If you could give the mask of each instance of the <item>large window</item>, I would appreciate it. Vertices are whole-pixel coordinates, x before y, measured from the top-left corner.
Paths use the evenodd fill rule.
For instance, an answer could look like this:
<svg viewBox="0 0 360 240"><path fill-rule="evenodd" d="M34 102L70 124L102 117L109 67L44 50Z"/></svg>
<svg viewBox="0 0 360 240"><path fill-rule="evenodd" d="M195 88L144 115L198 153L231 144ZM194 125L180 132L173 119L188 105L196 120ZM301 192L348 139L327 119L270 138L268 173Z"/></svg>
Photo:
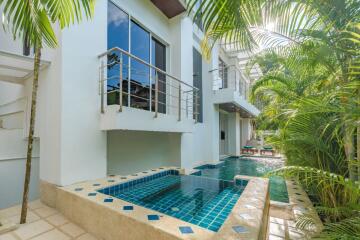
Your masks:
<svg viewBox="0 0 360 240"><path fill-rule="evenodd" d="M123 105L141 109L154 111L155 81L155 71L151 69L144 62L155 66L165 71L166 69L166 46L152 36L150 32L145 29L137 22L113 3L108 0L108 49L118 47L130 53L140 59L140 61L133 58L130 58L123 54L123 80L122 84L123 94ZM107 84L108 96L108 104L119 104L119 67L120 54L115 53L108 56L108 80ZM159 112L166 113L166 77L162 74L158 74L159 80L159 104L158 106Z"/></svg>
<svg viewBox="0 0 360 240"><path fill-rule="evenodd" d="M137 60L133 59L131 61L131 88L130 92L131 96L131 107L140 108L145 110L149 110L150 106L150 68L146 65ZM140 26L132 20L131 23L131 53L145 62L150 63L150 33L146 31Z"/></svg>
<svg viewBox="0 0 360 240"><path fill-rule="evenodd" d="M195 120L197 117L197 121L202 123L203 121L203 104L202 77L202 56L194 47L193 49L193 86L199 89L198 96L198 100L194 99L194 108L195 112L194 116Z"/></svg>
<svg viewBox="0 0 360 240"><path fill-rule="evenodd" d="M219 68L218 66L219 72L219 77L221 80L221 87L219 88L227 88L228 86L228 68L224 61L220 58L219 59Z"/></svg>
<svg viewBox="0 0 360 240"><path fill-rule="evenodd" d="M108 50L114 47L118 47L124 49L125 51L129 51L129 16L123 11L113 4L112 2L108 1L108 19L107 44ZM120 61L120 54L114 52L108 56L108 69L107 73L108 77L107 86L108 95L107 97L107 101L109 105L119 103L119 72L120 68L119 64L115 64ZM124 94L123 95L123 103L126 107L128 104L128 78L129 74L128 68L129 64L129 60L127 56L123 55L123 78L122 85Z"/></svg>
<svg viewBox="0 0 360 240"><path fill-rule="evenodd" d="M164 71L166 71L166 46L154 38L152 38L152 58L151 63L156 67ZM158 112L162 113L166 113L166 77L163 73L158 73L159 88L158 95ZM155 111L155 104L154 106L155 100L155 73L153 70L152 75L152 84L153 88L152 99L153 99L152 110Z"/></svg>

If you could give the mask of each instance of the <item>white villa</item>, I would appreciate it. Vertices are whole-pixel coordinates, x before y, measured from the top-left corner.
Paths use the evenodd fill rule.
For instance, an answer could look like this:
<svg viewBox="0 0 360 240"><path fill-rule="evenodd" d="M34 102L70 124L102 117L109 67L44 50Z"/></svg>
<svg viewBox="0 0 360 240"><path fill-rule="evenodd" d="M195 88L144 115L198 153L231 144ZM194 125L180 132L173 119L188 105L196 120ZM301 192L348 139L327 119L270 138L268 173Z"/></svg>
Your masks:
<svg viewBox="0 0 360 240"><path fill-rule="evenodd" d="M203 35L201 21L194 23L185 11L185 4L179 0L164 1L146 0L101 0L97 2L94 19L56 33L60 43L58 49L44 49L42 57L36 124L36 141L33 153L33 162L30 198L37 199L43 182L63 186L83 181L105 177L110 174L128 174L162 166L178 166L188 171L202 163L216 163L224 155L240 155L240 149L250 138L251 130L250 119L258 115L259 110L247 101L250 81L244 74L243 56L219 45L214 49L210 61L202 57L200 46ZM32 85L33 51L0 28L0 190L12 190L0 195L0 209L20 203L23 183Z"/></svg>
<svg viewBox="0 0 360 240"><path fill-rule="evenodd" d="M184 0L96 0L94 18L61 31L57 25L53 26L60 46L55 49L46 48L42 50L31 175L27 224L18 224L23 191L32 90L34 51L0 27L0 239L38 240L43 239L76 240L118 240L183 240L308 239L313 233L295 229L295 221L305 213L315 215L321 230L321 222L309 198L301 186L293 179L263 177L268 172L284 165L283 158L270 146L260 148L260 155L269 150L273 156L243 156L241 152L252 154L258 150L253 135L253 120L261 112L248 101L251 85L262 73L256 66L247 74L246 67L250 54L236 50L232 44L216 43L208 59L202 55L202 45L204 37L202 22L189 16Z"/></svg>

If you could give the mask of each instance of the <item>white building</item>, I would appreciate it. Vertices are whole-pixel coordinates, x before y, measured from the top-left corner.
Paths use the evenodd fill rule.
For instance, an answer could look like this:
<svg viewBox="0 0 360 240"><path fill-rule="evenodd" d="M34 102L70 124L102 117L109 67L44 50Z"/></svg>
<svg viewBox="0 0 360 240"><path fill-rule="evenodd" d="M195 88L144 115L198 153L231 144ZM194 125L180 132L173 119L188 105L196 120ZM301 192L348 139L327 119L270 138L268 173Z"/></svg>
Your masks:
<svg viewBox="0 0 360 240"><path fill-rule="evenodd" d="M218 162L223 155L240 155L240 149L250 138L251 129L250 120L260 112L247 101L250 83L245 76L238 56L227 51L221 46L216 46L209 61L201 56L200 44L203 37L200 24L194 24L185 11L184 3L179 0L158 1L142 0L97 0L94 19L61 31L56 29L59 42L58 49L44 49L42 56L35 135L37 137L33 154L33 162L30 197L38 198L41 181L62 186L81 181L104 177L108 174L127 174L161 166L180 166L190 171L193 167L205 162ZM8 194L0 194L0 209L20 203L24 176L32 80L33 56L24 56L23 42L13 40L11 35L0 28L0 190Z"/></svg>

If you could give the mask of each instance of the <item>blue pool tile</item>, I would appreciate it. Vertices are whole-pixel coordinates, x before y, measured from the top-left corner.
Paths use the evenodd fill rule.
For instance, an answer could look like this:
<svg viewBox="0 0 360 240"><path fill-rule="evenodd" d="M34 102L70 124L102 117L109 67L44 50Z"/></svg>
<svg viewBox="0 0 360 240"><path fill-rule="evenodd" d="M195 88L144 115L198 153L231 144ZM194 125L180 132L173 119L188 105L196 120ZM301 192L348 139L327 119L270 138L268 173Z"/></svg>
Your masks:
<svg viewBox="0 0 360 240"><path fill-rule="evenodd" d="M194 233L191 227L187 226L180 226L179 229L182 234L190 234Z"/></svg>
<svg viewBox="0 0 360 240"><path fill-rule="evenodd" d="M243 226L234 226L232 227L235 232L238 233L247 233L248 232L248 228L247 228Z"/></svg>
<svg viewBox="0 0 360 240"><path fill-rule="evenodd" d="M148 215L147 218L148 216L148 220L153 221L159 220L159 216L157 215Z"/></svg>
<svg viewBox="0 0 360 240"><path fill-rule="evenodd" d="M73 190L78 191L82 191L84 189L82 188L76 188Z"/></svg>
<svg viewBox="0 0 360 240"><path fill-rule="evenodd" d="M96 196L98 194L96 193L89 193L88 196Z"/></svg>
<svg viewBox="0 0 360 240"><path fill-rule="evenodd" d="M124 205L123 210L128 211L132 211L133 210L133 206L125 206Z"/></svg>
<svg viewBox="0 0 360 240"><path fill-rule="evenodd" d="M220 226L210 226L209 229L216 232L217 230L218 232L219 227Z"/></svg>
<svg viewBox="0 0 360 240"><path fill-rule="evenodd" d="M109 203L113 202L113 199L109 198L105 199L104 198L104 202Z"/></svg>

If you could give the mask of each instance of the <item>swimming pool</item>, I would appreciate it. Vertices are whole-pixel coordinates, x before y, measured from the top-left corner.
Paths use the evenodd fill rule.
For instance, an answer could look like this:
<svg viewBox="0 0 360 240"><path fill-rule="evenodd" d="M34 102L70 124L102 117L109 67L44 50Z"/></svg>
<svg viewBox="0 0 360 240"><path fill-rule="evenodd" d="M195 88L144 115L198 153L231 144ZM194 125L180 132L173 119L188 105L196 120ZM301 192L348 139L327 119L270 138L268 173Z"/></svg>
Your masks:
<svg viewBox="0 0 360 240"><path fill-rule="evenodd" d="M201 176L218 179L227 180L233 180L235 175L258 176L264 176L268 172L277 168L277 167L271 165L267 165L262 163L258 161L247 158L237 157L229 157L224 160L223 163L216 166L212 165L206 165L195 168L201 170ZM287 189L285 180L280 177L275 176L270 178L270 200L277 201L287 203L289 202Z"/></svg>
<svg viewBox="0 0 360 240"><path fill-rule="evenodd" d="M225 221L246 186L247 181L242 181L238 182L207 178L185 175L181 175L175 170L171 170L158 174L152 176L128 182L98 190L100 192L126 201L131 203L155 210L212 231L217 232ZM154 220L158 220L159 216L154 215Z"/></svg>

